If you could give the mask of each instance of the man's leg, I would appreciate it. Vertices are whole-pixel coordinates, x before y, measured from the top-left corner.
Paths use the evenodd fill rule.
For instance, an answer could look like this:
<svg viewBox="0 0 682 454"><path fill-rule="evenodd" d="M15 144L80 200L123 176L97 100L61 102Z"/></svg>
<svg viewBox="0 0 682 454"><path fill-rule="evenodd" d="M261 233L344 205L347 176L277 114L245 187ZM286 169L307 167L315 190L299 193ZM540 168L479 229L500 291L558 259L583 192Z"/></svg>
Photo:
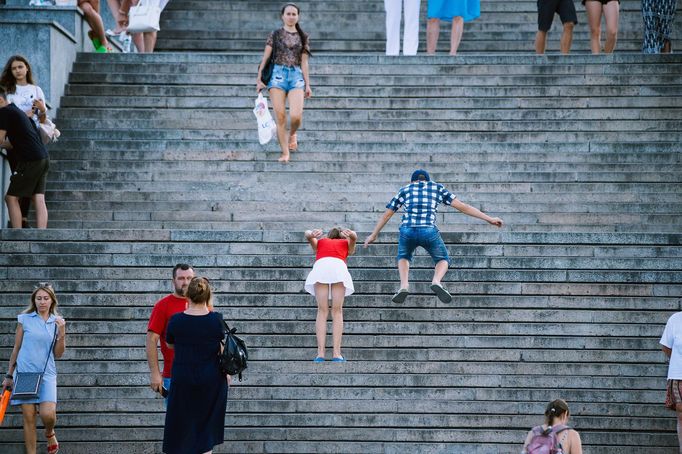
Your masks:
<svg viewBox="0 0 682 454"><path fill-rule="evenodd" d="M599 54L601 51L601 27L602 5L600 1L590 0L585 2L585 7L590 33L590 45L592 54Z"/></svg>
<svg viewBox="0 0 682 454"><path fill-rule="evenodd" d="M19 203L19 197L12 196L10 195L6 195L5 199L8 210L10 221L11 228L22 228L22 220L21 209Z"/></svg>
<svg viewBox="0 0 682 454"><path fill-rule="evenodd" d="M419 16L421 0L404 0L404 23L403 46L403 54L412 56L417 54L419 42Z"/></svg>
<svg viewBox="0 0 682 454"><path fill-rule="evenodd" d="M661 48L661 44L659 38L659 21L657 11L658 5L657 0L642 0L642 14L644 26L644 32L642 52L646 54L655 54L660 52Z"/></svg>
<svg viewBox="0 0 682 454"><path fill-rule="evenodd" d="M673 22L677 5L677 0L667 0L661 2L658 7L660 11L659 24L659 28L661 44L661 53L671 53L672 51L671 35Z"/></svg>
<svg viewBox="0 0 682 454"><path fill-rule="evenodd" d="M409 272L410 264L409 260L405 259L400 259L398 262L398 267L400 279L400 289L409 289Z"/></svg>
<svg viewBox="0 0 682 454"><path fill-rule="evenodd" d="M33 199L36 215L36 228L43 229L47 228L48 218L48 212L46 207L45 196L44 194L34 194Z"/></svg>
<svg viewBox="0 0 682 454"><path fill-rule="evenodd" d="M544 54L546 48L546 44L547 32L545 31L538 30L536 34L535 43L535 50L537 54Z"/></svg>
<svg viewBox="0 0 682 454"><path fill-rule="evenodd" d="M440 260L436 265L434 271L434 275L432 280L432 284L436 284L440 285L443 278L449 268L449 264L447 260Z"/></svg>
<svg viewBox="0 0 682 454"><path fill-rule="evenodd" d="M571 22L563 23L563 31L560 43L561 51L562 54L569 54L571 49L573 33L574 26L575 24Z"/></svg>

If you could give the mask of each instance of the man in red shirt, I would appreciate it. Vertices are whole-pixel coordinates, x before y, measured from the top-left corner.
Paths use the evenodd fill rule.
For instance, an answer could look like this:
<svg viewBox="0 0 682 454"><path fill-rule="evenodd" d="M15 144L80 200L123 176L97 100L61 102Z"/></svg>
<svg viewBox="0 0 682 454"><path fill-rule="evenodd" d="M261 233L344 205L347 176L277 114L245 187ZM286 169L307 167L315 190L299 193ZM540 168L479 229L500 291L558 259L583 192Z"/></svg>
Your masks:
<svg viewBox="0 0 682 454"><path fill-rule="evenodd" d="M174 314L185 311L188 305L186 294L189 284L194 276L194 272L191 266L187 264L177 264L173 269L173 281L174 292L158 301L153 308L148 325L146 341L146 351L150 375L150 387L156 392L161 393L162 386L168 390L171 385L171 374L174 350L169 349L165 341L166 328L170 319ZM159 341L164 362L163 373L159 369L157 345Z"/></svg>

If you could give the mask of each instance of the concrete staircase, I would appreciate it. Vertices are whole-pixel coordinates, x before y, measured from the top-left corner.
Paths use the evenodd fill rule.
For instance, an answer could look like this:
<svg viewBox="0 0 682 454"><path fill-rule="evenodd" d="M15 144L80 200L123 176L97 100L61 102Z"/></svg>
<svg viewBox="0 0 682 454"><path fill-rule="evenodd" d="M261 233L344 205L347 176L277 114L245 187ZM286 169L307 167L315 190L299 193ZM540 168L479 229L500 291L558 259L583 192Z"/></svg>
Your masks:
<svg viewBox="0 0 682 454"><path fill-rule="evenodd" d="M277 145L258 146L252 112L257 53L160 53L152 55L78 55L57 119L63 138L49 150L53 159L48 194L50 230L0 231L0 362L7 363L18 314L35 282L48 280L55 285L69 331L67 354L59 363L59 436L66 453L159 453L165 407L149 390L143 340L152 304L170 290L170 268L177 262L190 262L217 287L216 308L242 332L253 356L243 382L231 388L224 443L216 453L519 453L527 429L540 422L545 403L558 396L568 400L587 454L676 453L675 417L663 407L666 365L658 344L665 320L682 306L682 252L681 215L682 57L623 54L600 56L467 55L458 57L387 58L376 54L316 54L311 62L314 97L307 102L299 149L290 165L277 164ZM445 280L456 299L444 306L429 291L431 260L417 255L412 273L414 294L399 308L389 300L396 287L397 216L375 244L348 260L357 290L345 303L344 364L313 364L315 302L301 287L314 259L302 236L303 229L341 224L358 230L364 238L394 193L416 167L424 167L462 199L507 221L502 231L443 208L438 222L455 263ZM0 433L1 453L22 453L21 415L13 409ZM277 12L276 2L234 1L220 6L239 8L257 4ZM377 2L357 2L357 8L372 8L383 16ZM351 2L324 2L329 11ZM312 11L317 2L305 2L304 11Z"/></svg>
<svg viewBox="0 0 682 454"><path fill-rule="evenodd" d="M263 51L266 33L281 26L280 9L285 2L266 0L233 1L175 0L168 5L162 17L159 48L171 51ZM385 14L383 0L357 0L335 1L304 0L297 2L301 9L301 23L304 30L311 34L313 51L341 53L370 51L383 53L385 49ZM465 53L534 53L534 40L537 29L537 2L530 0L481 0L481 16L475 21L467 23L459 51ZM621 0L620 22L617 51L640 52L642 47L643 25L640 0ZM584 6L575 1L579 23L574 32L573 52L590 53L589 30ZM558 52L562 23L557 15L549 35L548 52ZM426 53L426 18L427 0L422 0L419 53ZM449 51L450 25L443 23L437 52L445 53ZM677 26L673 40L678 41L682 36Z"/></svg>

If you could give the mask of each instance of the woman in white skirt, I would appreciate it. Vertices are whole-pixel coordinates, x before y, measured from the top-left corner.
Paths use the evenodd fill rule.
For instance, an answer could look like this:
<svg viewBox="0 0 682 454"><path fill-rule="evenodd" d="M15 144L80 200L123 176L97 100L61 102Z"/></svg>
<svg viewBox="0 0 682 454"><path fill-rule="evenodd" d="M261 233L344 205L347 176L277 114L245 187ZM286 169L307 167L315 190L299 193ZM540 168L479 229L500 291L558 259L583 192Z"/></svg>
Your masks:
<svg viewBox="0 0 682 454"><path fill-rule="evenodd" d="M313 362L325 362L327 322L329 307L328 300L332 300L332 316L333 362L346 362L341 353L341 343L343 328L343 314L342 310L344 298L354 292L353 282L347 269L346 262L347 257L355 252L357 233L348 229L332 228L326 238L322 238L324 232L320 229L308 230L303 234L316 254L316 261L305 282L305 290L316 297L318 308L316 323L316 333L318 353Z"/></svg>

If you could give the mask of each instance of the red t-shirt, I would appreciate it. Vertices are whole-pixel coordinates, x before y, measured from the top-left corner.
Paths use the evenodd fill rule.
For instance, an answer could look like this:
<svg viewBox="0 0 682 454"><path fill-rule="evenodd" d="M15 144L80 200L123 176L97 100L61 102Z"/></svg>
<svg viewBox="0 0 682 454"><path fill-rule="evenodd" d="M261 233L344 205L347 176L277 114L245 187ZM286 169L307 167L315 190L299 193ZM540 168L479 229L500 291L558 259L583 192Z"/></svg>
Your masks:
<svg viewBox="0 0 682 454"><path fill-rule="evenodd" d="M171 377L172 364L174 356L174 350L168 348L165 339L167 326L170 319L176 313L186 311L188 303L187 299L171 294L158 301L154 307L148 323L148 331L152 331L160 336L160 343L164 364L162 375L165 379Z"/></svg>
<svg viewBox="0 0 682 454"><path fill-rule="evenodd" d="M345 262L348 256L349 249L348 248L348 239L334 239L324 238L319 240L318 239L317 247L316 260L327 257L339 258Z"/></svg>

